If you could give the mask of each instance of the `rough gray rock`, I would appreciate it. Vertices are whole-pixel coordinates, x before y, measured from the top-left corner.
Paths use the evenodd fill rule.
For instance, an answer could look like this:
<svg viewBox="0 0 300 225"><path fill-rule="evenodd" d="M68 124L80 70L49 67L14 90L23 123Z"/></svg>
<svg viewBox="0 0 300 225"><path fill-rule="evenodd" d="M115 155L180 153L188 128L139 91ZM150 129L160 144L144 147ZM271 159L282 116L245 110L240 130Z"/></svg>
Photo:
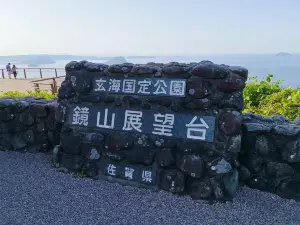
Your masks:
<svg viewBox="0 0 300 225"><path fill-rule="evenodd" d="M55 112L58 105L56 100L50 100L48 101L43 99L30 97L18 99L6 98L0 98L0 150L7 151L41 151L43 152L52 150L54 146L60 143L60 137L61 123L55 122Z"/></svg>
<svg viewBox="0 0 300 225"><path fill-rule="evenodd" d="M253 188L278 194L280 197L293 198L300 201L300 193L299 189L300 179L300 126L290 123L286 118L279 116L263 118L257 115L247 114L244 117L244 127L245 127L242 140L242 148L240 156L241 164L240 169L241 181Z"/></svg>
<svg viewBox="0 0 300 225"><path fill-rule="evenodd" d="M299 125L300 125L300 117L299 117L294 120L294 124Z"/></svg>

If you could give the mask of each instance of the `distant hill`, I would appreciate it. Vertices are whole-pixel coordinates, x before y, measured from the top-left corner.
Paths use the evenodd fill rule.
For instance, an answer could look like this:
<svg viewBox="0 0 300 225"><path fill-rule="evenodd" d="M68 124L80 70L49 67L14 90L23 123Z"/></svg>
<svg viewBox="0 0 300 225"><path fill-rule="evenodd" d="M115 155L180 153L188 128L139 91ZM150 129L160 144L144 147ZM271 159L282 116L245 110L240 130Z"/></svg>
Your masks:
<svg viewBox="0 0 300 225"><path fill-rule="evenodd" d="M126 58L131 59L140 59L138 58L143 59L148 59L157 58L154 56L129 56Z"/></svg>
<svg viewBox="0 0 300 225"><path fill-rule="evenodd" d="M126 59L123 57L115 57L111 59L106 62L104 63L108 65L118 64L127 63Z"/></svg>
<svg viewBox="0 0 300 225"><path fill-rule="evenodd" d="M29 64L28 67L38 67L38 65L36 64Z"/></svg>
<svg viewBox="0 0 300 225"><path fill-rule="evenodd" d="M59 60L99 60L99 57L95 56L84 56L68 55L47 55L50 57L54 60L58 61Z"/></svg>
<svg viewBox="0 0 300 225"><path fill-rule="evenodd" d="M98 60L109 60L115 57L98 57Z"/></svg>
<svg viewBox="0 0 300 225"><path fill-rule="evenodd" d="M48 56L38 56L36 57L31 59L25 60L20 62L20 64L26 64L35 65L48 64L52 64L56 62L53 60Z"/></svg>
<svg viewBox="0 0 300 225"><path fill-rule="evenodd" d="M281 53L276 54L276 56L293 56L291 54L283 52L279 52Z"/></svg>

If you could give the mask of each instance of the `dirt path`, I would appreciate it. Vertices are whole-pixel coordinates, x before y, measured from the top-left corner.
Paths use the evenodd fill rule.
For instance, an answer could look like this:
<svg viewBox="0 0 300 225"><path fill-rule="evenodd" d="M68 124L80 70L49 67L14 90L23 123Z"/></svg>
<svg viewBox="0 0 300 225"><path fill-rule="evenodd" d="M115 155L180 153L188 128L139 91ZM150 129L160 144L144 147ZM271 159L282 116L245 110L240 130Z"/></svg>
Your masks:
<svg viewBox="0 0 300 225"><path fill-rule="evenodd" d="M16 79L18 80L12 79L0 79L0 92L12 91L16 91L25 92L28 90L34 90L34 86L31 82L35 80L40 80L38 79ZM40 85L40 88L50 90L50 85ZM58 87L59 85L60 87L62 80L63 82L63 78L59 78L57 79L56 79ZM52 80L47 80L49 81L44 81L41 83L47 84L51 84L52 82Z"/></svg>

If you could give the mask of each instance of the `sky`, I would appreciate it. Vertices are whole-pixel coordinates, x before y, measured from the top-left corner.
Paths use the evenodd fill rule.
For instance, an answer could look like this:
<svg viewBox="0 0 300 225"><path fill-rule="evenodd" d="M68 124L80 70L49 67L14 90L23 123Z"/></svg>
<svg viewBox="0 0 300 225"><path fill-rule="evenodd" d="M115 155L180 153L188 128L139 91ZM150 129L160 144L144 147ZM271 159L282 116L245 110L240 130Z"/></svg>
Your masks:
<svg viewBox="0 0 300 225"><path fill-rule="evenodd" d="M39 54L73 54L102 56L123 55L153 55L157 56L176 55L226 54L276 53L281 52L300 53L300 0L147 0L12 0L0 0L0 55Z"/></svg>

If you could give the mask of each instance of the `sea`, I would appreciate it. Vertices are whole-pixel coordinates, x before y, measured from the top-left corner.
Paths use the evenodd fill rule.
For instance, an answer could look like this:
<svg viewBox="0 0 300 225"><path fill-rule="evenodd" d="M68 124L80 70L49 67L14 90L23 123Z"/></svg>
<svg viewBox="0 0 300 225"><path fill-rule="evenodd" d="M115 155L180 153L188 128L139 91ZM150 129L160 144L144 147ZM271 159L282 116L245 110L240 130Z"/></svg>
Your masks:
<svg viewBox="0 0 300 225"><path fill-rule="evenodd" d="M270 74L274 75L273 81L282 80L281 86L286 87L290 86L294 88L300 87L300 54L288 56L264 55L253 55L246 54L242 55L212 55L190 56L160 56L148 58L142 57L137 58L125 57L126 61L132 63L144 64L150 62L164 63L175 62L189 63L190 62L199 62L203 60L208 60L218 64L225 64L233 66L242 66L248 69L249 73L249 77L257 77L259 81L265 79ZM52 77L56 76L53 68L61 68L57 70L58 76L62 76L65 75L64 68L69 61L57 61L53 64L41 65L34 69L26 70L26 74L27 78L40 78L40 72L38 68L49 68L42 70L43 78ZM16 64L17 68L28 68L28 65ZM18 78L24 78L23 70L19 70ZM6 62L0 62L0 69L5 68ZM98 60L91 62L105 63L107 60Z"/></svg>

